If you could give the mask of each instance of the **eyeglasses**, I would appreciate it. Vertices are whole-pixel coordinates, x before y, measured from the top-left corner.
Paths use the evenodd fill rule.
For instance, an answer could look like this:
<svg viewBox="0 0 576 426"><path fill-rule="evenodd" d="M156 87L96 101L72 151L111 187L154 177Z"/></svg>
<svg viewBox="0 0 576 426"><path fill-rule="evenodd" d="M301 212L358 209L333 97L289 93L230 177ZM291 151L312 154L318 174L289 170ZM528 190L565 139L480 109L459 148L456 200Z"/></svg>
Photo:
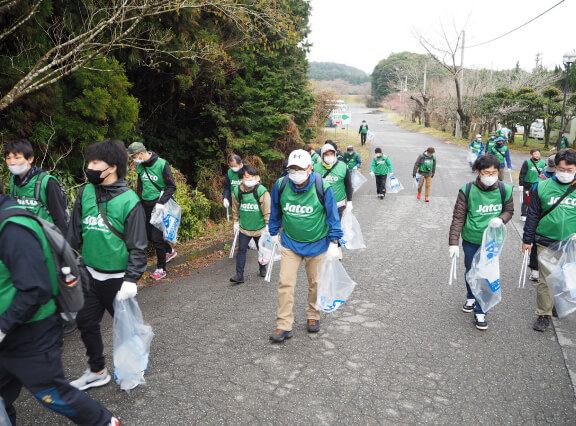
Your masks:
<svg viewBox="0 0 576 426"><path fill-rule="evenodd" d="M498 176L498 171L494 171L496 172L482 172L481 171L480 176L485 177L491 177Z"/></svg>
<svg viewBox="0 0 576 426"><path fill-rule="evenodd" d="M576 171L576 167L566 168L556 166L556 170L557 172L566 173L575 173Z"/></svg>

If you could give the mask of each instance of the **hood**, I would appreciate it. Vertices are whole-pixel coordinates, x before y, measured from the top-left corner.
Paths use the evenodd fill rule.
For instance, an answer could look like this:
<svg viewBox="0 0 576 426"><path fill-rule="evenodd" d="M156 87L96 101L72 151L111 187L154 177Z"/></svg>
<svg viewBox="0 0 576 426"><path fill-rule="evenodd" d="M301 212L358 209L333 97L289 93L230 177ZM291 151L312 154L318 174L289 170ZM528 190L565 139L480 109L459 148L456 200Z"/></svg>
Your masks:
<svg viewBox="0 0 576 426"><path fill-rule="evenodd" d="M159 158L157 154L156 153L151 151L151 153L150 151L151 156L148 160L141 163L144 167L151 167L158 159Z"/></svg>
<svg viewBox="0 0 576 426"><path fill-rule="evenodd" d="M106 185L95 185L96 198L98 203L106 202L123 193L129 190L126 180L120 179L112 184Z"/></svg>

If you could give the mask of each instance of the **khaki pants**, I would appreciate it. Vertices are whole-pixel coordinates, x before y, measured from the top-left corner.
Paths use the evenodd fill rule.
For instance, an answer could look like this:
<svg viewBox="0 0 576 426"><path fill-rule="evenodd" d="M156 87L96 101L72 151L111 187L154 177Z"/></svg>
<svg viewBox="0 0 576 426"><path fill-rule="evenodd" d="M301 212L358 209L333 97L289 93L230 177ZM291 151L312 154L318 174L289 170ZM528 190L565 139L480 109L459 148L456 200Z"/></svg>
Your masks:
<svg viewBox="0 0 576 426"><path fill-rule="evenodd" d="M308 302L306 310L306 315L307 319L320 319L320 312L316 310L315 305L317 296L318 274L319 265L326 253L313 257L304 257L299 255L288 249L283 247L280 269L280 277L278 287L278 301L277 328L282 330L291 331L294 320L293 308L294 302L294 291L297 279L298 270L302 261L306 261L306 272L308 279L309 286L308 293Z"/></svg>
<svg viewBox="0 0 576 426"><path fill-rule="evenodd" d="M498 171L498 180L504 182L505 176L505 172L506 168L504 167L500 167Z"/></svg>
<svg viewBox="0 0 576 426"><path fill-rule="evenodd" d="M552 311L554 304L553 298L546 282L547 277L550 275L551 271L547 268L539 260L538 262L539 280L537 290L537 305L536 314L540 316L541 315L552 315ZM538 244L538 253L542 253L546 250L549 250L544 246Z"/></svg>
<svg viewBox="0 0 576 426"><path fill-rule="evenodd" d="M431 176L421 176L419 181L418 192L419 193L421 193L424 185L424 181L426 183L425 192L425 197L428 197L430 193L431 183Z"/></svg>

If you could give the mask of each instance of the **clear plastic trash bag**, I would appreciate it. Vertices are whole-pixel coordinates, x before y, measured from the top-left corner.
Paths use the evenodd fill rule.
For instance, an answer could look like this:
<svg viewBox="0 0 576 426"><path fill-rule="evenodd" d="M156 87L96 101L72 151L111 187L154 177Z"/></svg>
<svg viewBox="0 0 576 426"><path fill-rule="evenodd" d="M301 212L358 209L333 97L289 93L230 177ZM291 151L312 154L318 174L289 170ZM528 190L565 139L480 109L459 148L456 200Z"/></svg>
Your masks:
<svg viewBox="0 0 576 426"><path fill-rule="evenodd" d="M564 317L576 311L576 234L574 234L566 240L555 243L543 250L539 249L538 257L543 266L549 270L550 274L546 279L549 290L554 300L554 304L559 317Z"/></svg>
<svg viewBox="0 0 576 426"><path fill-rule="evenodd" d="M114 376L121 389L128 392L140 384L145 385L144 373L148 366L149 355L151 342L154 334L150 325L144 322L141 311L135 298L130 298L123 300L118 300L117 297L114 301L113 346Z"/></svg>
<svg viewBox="0 0 576 426"><path fill-rule="evenodd" d="M359 169L353 169L351 172L351 181L353 189L354 192L360 188L367 180L367 178L362 175L358 170Z"/></svg>
<svg viewBox="0 0 576 426"><path fill-rule="evenodd" d="M171 244L176 244L177 240L177 233L180 225L181 217L181 208L174 199L170 198L168 202L164 206L163 211L158 211L154 208L151 215L150 223L159 230L163 232L164 239Z"/></svg>
<svg viewBox="0 0 576 426"><path fill-rule="evenodd" d="M371 141L374 139L375 135L373 132L369 131L367 133L367 138L370 142Z"/></svg>
<svg viewBox="0 0 576 426"><path fill-rule="evenodd" d="M481 246L474 256L472 263L471 268L466 275L467 281L477 301L480 305L483 311L487 312L501 301L501 288L499 262L501 251L506 238L506 228L504 224L500 224L498 227L492 227L488 226L484 232Z"/></svg>
<svg viewBox="0 0 576 426"><path fill-rule="evenodd" d="M468 152L467 157L467 162L472 166L478 157L477 153L474 153L471 148Z"/></svg>
<svg viewBox="0 0 576 426"><path fill-rule="evenodd" d="M399 180L396 176L392 175L388 181L387 182L387 187L388 187L387 191L390 193L397 193L404 189L403 185L401 184Z"/></svg>
<svg viewBox="0 0 576 426"><path fill-rule="evenodd" d="M269 233L268 229L265 229L261 236L259 240L258 247L258 262L262 265L266 265L269 263L272 252L273 247L273 243L271 241L271 237ZM276 249L274 257L274 261L278 261L281 260L281 247L279 243Z"/></svg>
<svg viewBox="0 0 576 426"><path fill-rule="evenodd" d="M319 266L319 278L316 305L316 310L327 312L332 312L336 310L343 304L344 304L354 289L357 284L348 275L338 257L332 257L325 255Z"/></svg>
<svg viewBox="0 0 576 426"><path fill-rule="evenodd" d="M353 213L347 209L345 209L342 217L341 224L344 234L343 238L344 242L344 247L351 250L367 248L364 241L360 225L358 221Z"/></svg>
<svg viewBox="0 0 576 426"><path fill-rule="evenodd" d="M257 248L255 241L254 243L254 239L250 239L248 246L248 249L253 250L258 250L258 246Z"/></svg>

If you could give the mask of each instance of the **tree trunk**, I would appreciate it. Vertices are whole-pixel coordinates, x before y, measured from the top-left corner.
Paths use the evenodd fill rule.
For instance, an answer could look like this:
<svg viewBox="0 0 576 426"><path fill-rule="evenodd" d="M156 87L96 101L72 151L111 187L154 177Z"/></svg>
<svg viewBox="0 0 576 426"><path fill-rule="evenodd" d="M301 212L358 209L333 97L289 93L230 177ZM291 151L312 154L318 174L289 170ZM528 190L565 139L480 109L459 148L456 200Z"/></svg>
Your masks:
<svg viewBox="0 0 576 426"><path fill-rule="evenodd" d="M528 143L528 133L529 132L525 131L523 135L523 146L526 147ZM524 128L526 129L526 127Z"/></svg>

